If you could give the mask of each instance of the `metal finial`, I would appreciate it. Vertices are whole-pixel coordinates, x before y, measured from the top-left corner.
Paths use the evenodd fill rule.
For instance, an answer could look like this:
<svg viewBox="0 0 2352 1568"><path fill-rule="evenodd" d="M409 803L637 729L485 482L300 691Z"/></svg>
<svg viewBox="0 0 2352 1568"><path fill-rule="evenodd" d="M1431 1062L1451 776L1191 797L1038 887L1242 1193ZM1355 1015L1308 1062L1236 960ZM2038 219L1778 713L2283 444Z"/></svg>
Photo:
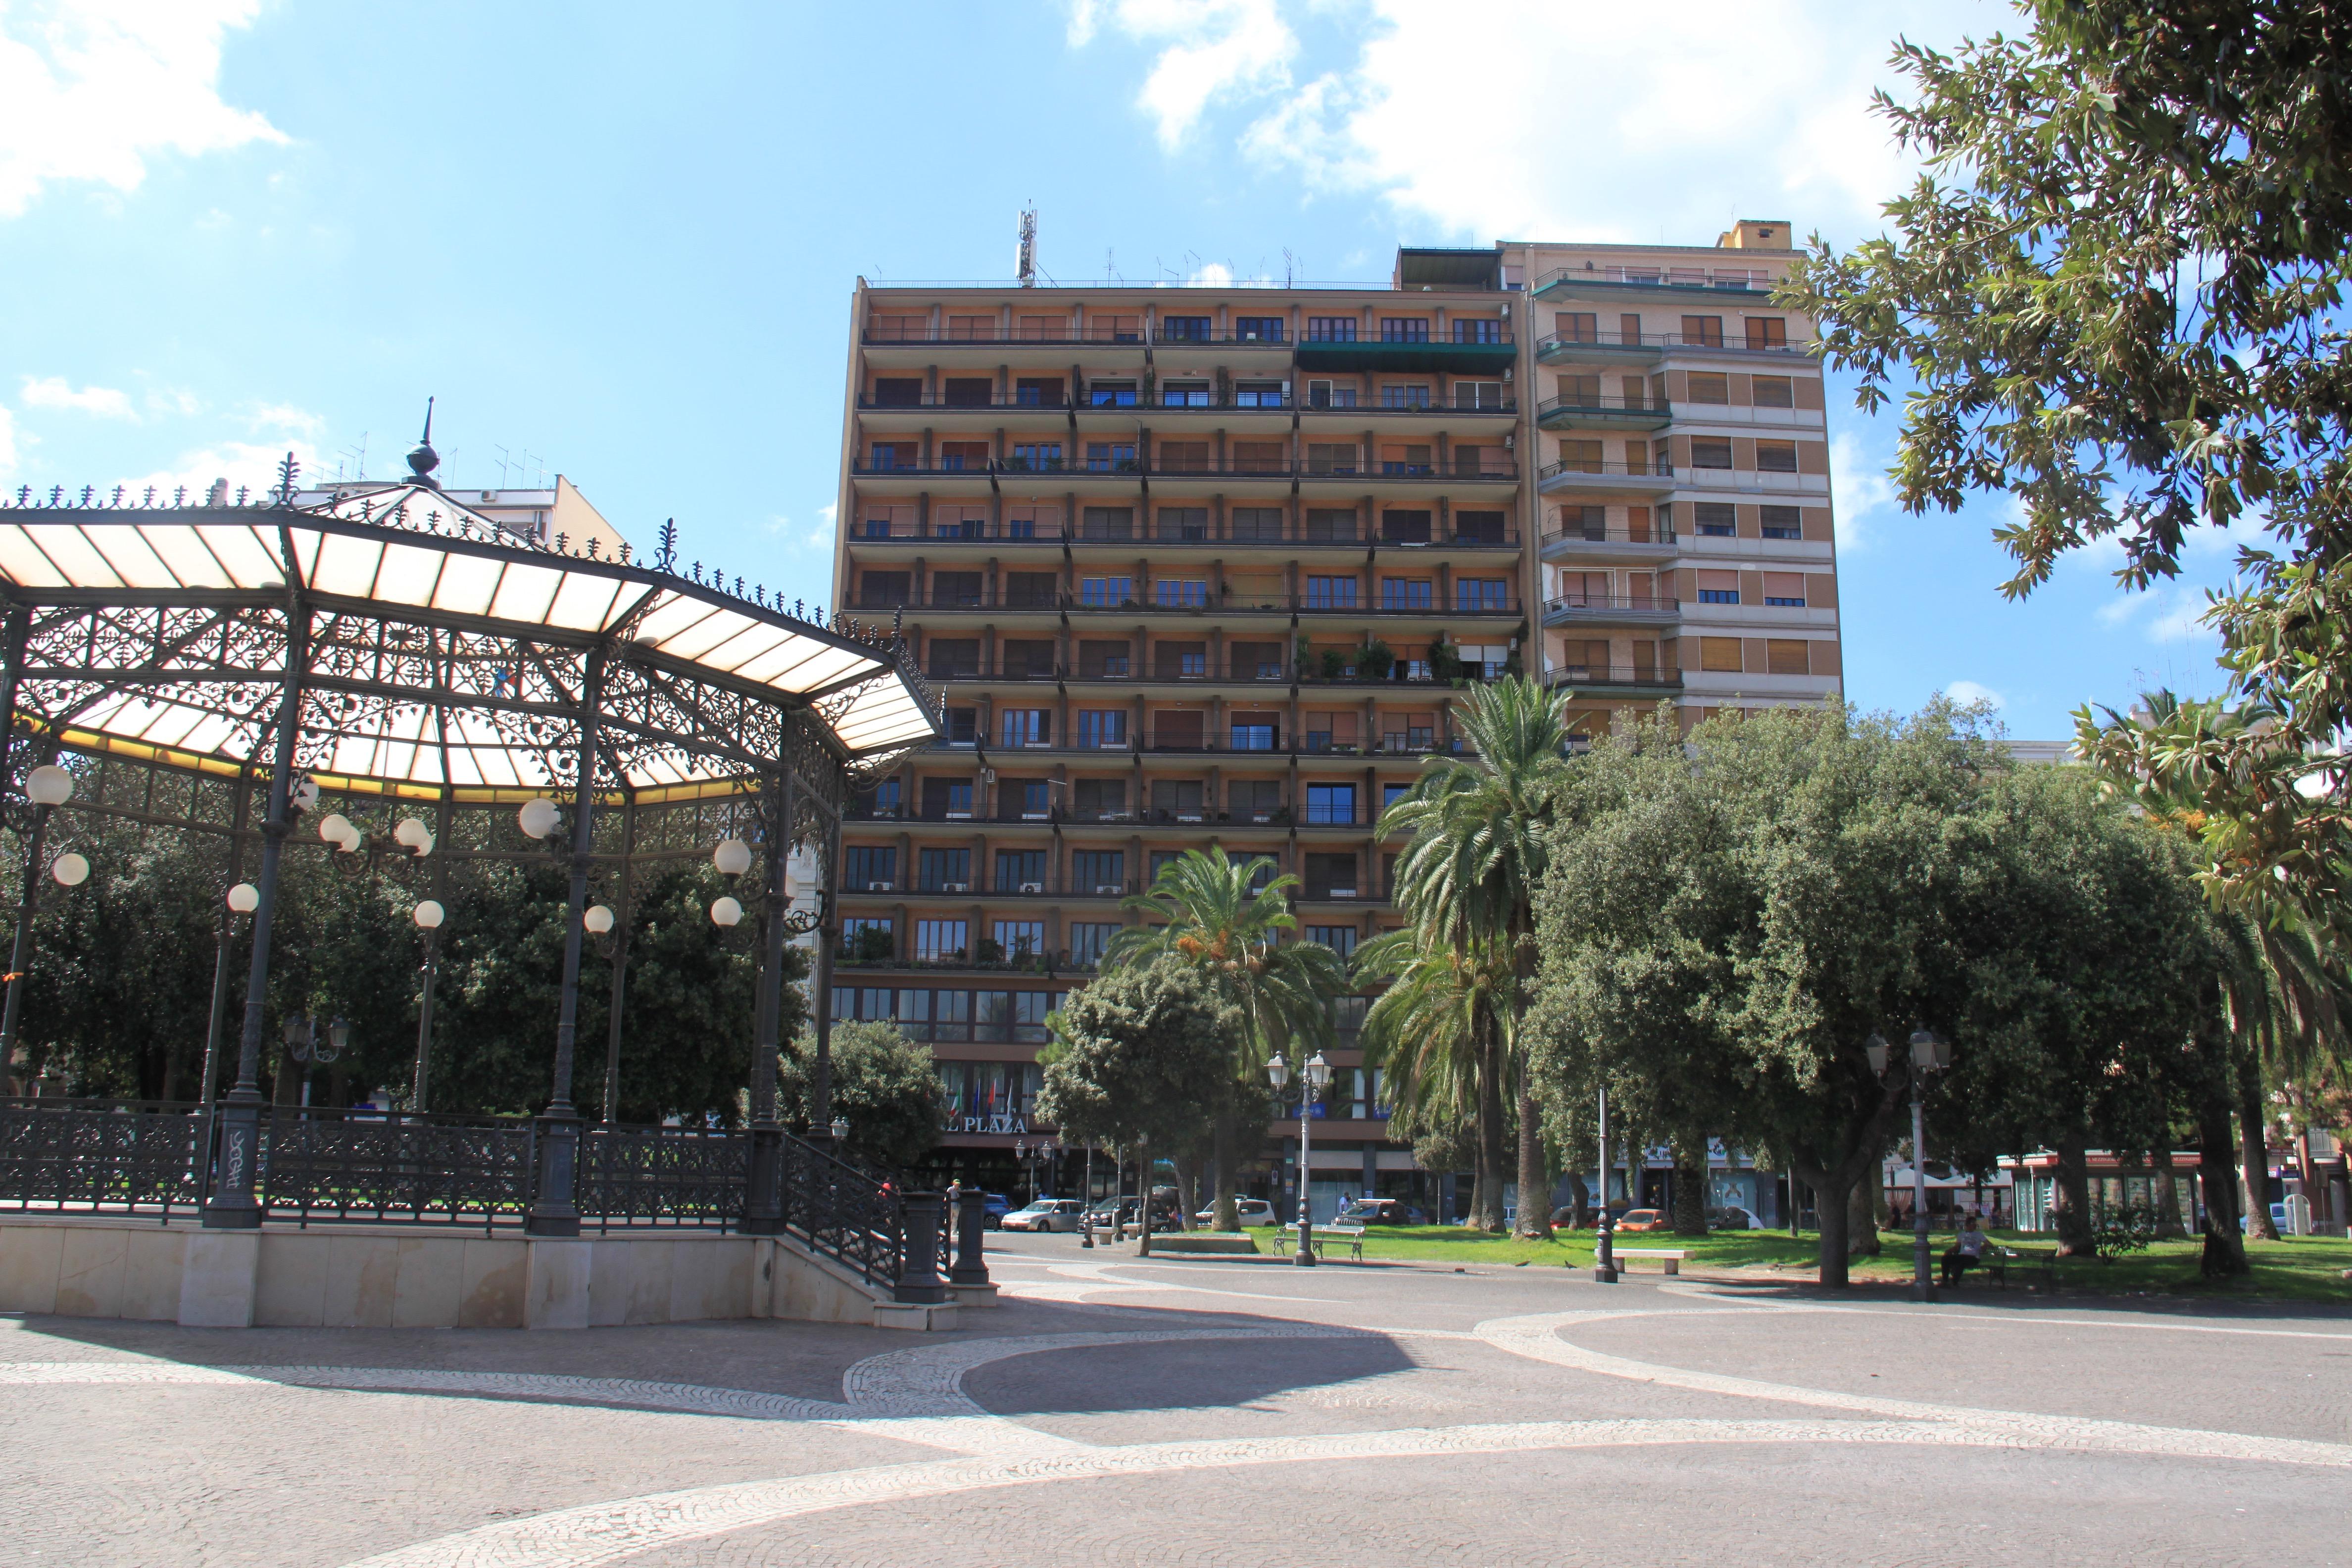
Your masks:
<svg viewBox="0 0 2352 1568"><path fill-rule="evenodd" d="M438 467L440 459L431 444L430 434L435 398L429 396L422 439L419 447L407 455L406 460L412 471L412 482L428 488L437 488L437 482L431 477L434 469Z"/></svg>

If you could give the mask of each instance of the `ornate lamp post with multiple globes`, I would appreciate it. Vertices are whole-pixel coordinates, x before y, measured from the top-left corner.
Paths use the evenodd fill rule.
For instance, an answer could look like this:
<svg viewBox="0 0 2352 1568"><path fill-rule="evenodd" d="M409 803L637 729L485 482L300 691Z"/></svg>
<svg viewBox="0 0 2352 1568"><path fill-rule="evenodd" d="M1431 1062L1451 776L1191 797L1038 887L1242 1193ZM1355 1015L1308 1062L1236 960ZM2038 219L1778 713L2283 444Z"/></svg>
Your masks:
<svg viewBox="0 0 2352 1568"><path fill-rule="evenodd" d="M1317 1260L1313 1252L1309 1203L1310 1137L1311 1112L1330 1081L1331 1068L1319 1051L1304 1067L1301 1101L1299 1107L1300 1136L1297 1185L1297 1249L1293 1260L1297 1266L1314 1266ZM1291 1068L1278 1050L1266 1065L1268 1079L1278 1099L1290 1079Z"/></svg>
<svg viewBox="0 0 2352 1568"><path fill-rule="evenodd" d="M1910 1035L1911 1069L1908 1076L1912 1130L1913 1216L1915 1276L1911 1299L1923 1302L1936 1300L1930 1267L1924 1148L1924 1093L1927 1074L1949 1068L1952 1054L1951 1043L1924 1027ZM1885 1074L1891 1052L1884 1037L1874 1033L1864 1046L1874 1074Z"/></svg>

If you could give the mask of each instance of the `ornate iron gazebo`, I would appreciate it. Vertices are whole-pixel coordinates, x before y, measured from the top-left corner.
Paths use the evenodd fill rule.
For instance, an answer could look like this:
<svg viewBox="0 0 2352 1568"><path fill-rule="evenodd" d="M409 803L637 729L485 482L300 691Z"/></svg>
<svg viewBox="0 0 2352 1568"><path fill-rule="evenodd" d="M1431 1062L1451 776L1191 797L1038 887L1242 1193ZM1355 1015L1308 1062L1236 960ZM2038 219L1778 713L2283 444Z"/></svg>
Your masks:
<svg viewBox="0 0 2352 1568"><path fill-rule="evenodd" d="M749 1233L819 1229L786 1189L892 1191L777 1125L775 1066L788 931L787 858L811 846L832 889L843 810L861 774L935 737L939 709L892 629L811 612L679 566L670 528L651 562L515 536L437 489L429 445L412 456L413 481L297 508L291 458L271 497L254 505L95 496L0 497L0 779L22 799L28 773L62 752L225 786L236 817L208 827L259 838L248 971L234 1087L190 1133L205 1226L251 1228L269 1208L273 1131L259 1089L272 916L286 842L305 807L429 816L444 856L491 858L545 852L502 847L487 825L542 799L556 804L571 877L550 1102L502 1146L487 1176L534 1237L577 1235L583 1207L635 1201L613 1190L634 1159L676 1163L675 1152L630 1153L618 1128L590 1129L572 1103L575 1022L591 873L625 875L637 859L705 851L640 828L648 813L742 824L763 853L751 1128L728 1157L741 1184L729 1221ZM321 1157L317 1126L304 1122L310 1154L425 1184L448 1139L422 1110L425 1054L420 1048L416 1114L381 1116ZM820 931L814 996L818 1041L811 1121L825 1125L832 932ZM14 1044L17 995L12 980L0 1049ZM642 1144L689 1130L635 1129ZM245 824L248 789L261 821Z"/></svg>

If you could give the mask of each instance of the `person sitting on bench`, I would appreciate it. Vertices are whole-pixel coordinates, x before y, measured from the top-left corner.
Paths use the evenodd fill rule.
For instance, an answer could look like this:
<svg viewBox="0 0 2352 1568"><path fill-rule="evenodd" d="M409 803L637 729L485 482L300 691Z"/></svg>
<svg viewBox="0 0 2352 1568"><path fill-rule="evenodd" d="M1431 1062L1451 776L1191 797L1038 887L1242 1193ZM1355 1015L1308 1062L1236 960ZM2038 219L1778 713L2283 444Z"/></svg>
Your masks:
<svg viewBox="0 0 2352 1568"><path fill-rule="evenodd" d="M1972 1215L1966 1217L1962 1230L1955 1245L1942 1255L1941 1278L1943 1285L1948 1288L1956 1286L1966 1270L1979 1264L1990 1238L1978 1227L1976 1217Z"/></svg>

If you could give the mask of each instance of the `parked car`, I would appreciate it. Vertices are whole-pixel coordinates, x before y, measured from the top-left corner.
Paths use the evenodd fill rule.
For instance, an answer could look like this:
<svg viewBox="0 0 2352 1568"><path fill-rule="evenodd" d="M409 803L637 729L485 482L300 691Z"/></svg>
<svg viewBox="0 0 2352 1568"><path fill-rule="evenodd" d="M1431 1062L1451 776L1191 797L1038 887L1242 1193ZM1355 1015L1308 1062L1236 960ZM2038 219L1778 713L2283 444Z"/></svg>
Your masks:
<svg viewBox="0 0 2352 1568"><path fill-rule="evenodd" d="M983 1229L1001 1228L1003 1218L1012 1212L1013 1206L1005 1194L994 1193L983 1193Z"/></svg>
<svg viewBox="0 0 2352 1568"><path fill-rule="evenodd" d="M1080 1227L1084 1205L1079 1200L1040 1198L1003 1216L1000 1226L1002 1230L1034 1232L1076 1231Z"/></svg>
<svg viewBox="0 0 2352 1568"><path fill-rule="evenodd" d="M1616 1221L1615 1229L1622 1232L1648 1232L1669 1229L1672 1222L1664 1210L1654 1208L1637 1208L1625 1211Z"/></svg>
<svg viewBox="0 0 2352 1568"><path fill-rule="evenodd" d="M1759 1231L1769 1228L1763 1221L1750 1210L1739 1205L1728 1205L1723 1208L1708 1211L1707 1219L1710 1230L1733 1231Z"/></svg>
<svg viewBox="0 0 2352 1568"><path fill-rule="evenodd" d="M1389 1198L1360 1197L1343 1200L1337 1212L1337 1219L1343 1223L1397 1225L1415 1225L1426 1223L1421 1213L1402 1200Z"/></svg>
<svg viewBox="0 0 2352 1568"><path fill-rule="evenodd" d="M1269 1203L1265 1200L1251 1198L1238 1198L1236 1202L1239 1224L1244 1227L1276 1225L1281 1222ZM1214 1222L1214 1211L1212 1207L1201 1210L1193 1218L1197 1226L1209 1226Z"/></svg>

